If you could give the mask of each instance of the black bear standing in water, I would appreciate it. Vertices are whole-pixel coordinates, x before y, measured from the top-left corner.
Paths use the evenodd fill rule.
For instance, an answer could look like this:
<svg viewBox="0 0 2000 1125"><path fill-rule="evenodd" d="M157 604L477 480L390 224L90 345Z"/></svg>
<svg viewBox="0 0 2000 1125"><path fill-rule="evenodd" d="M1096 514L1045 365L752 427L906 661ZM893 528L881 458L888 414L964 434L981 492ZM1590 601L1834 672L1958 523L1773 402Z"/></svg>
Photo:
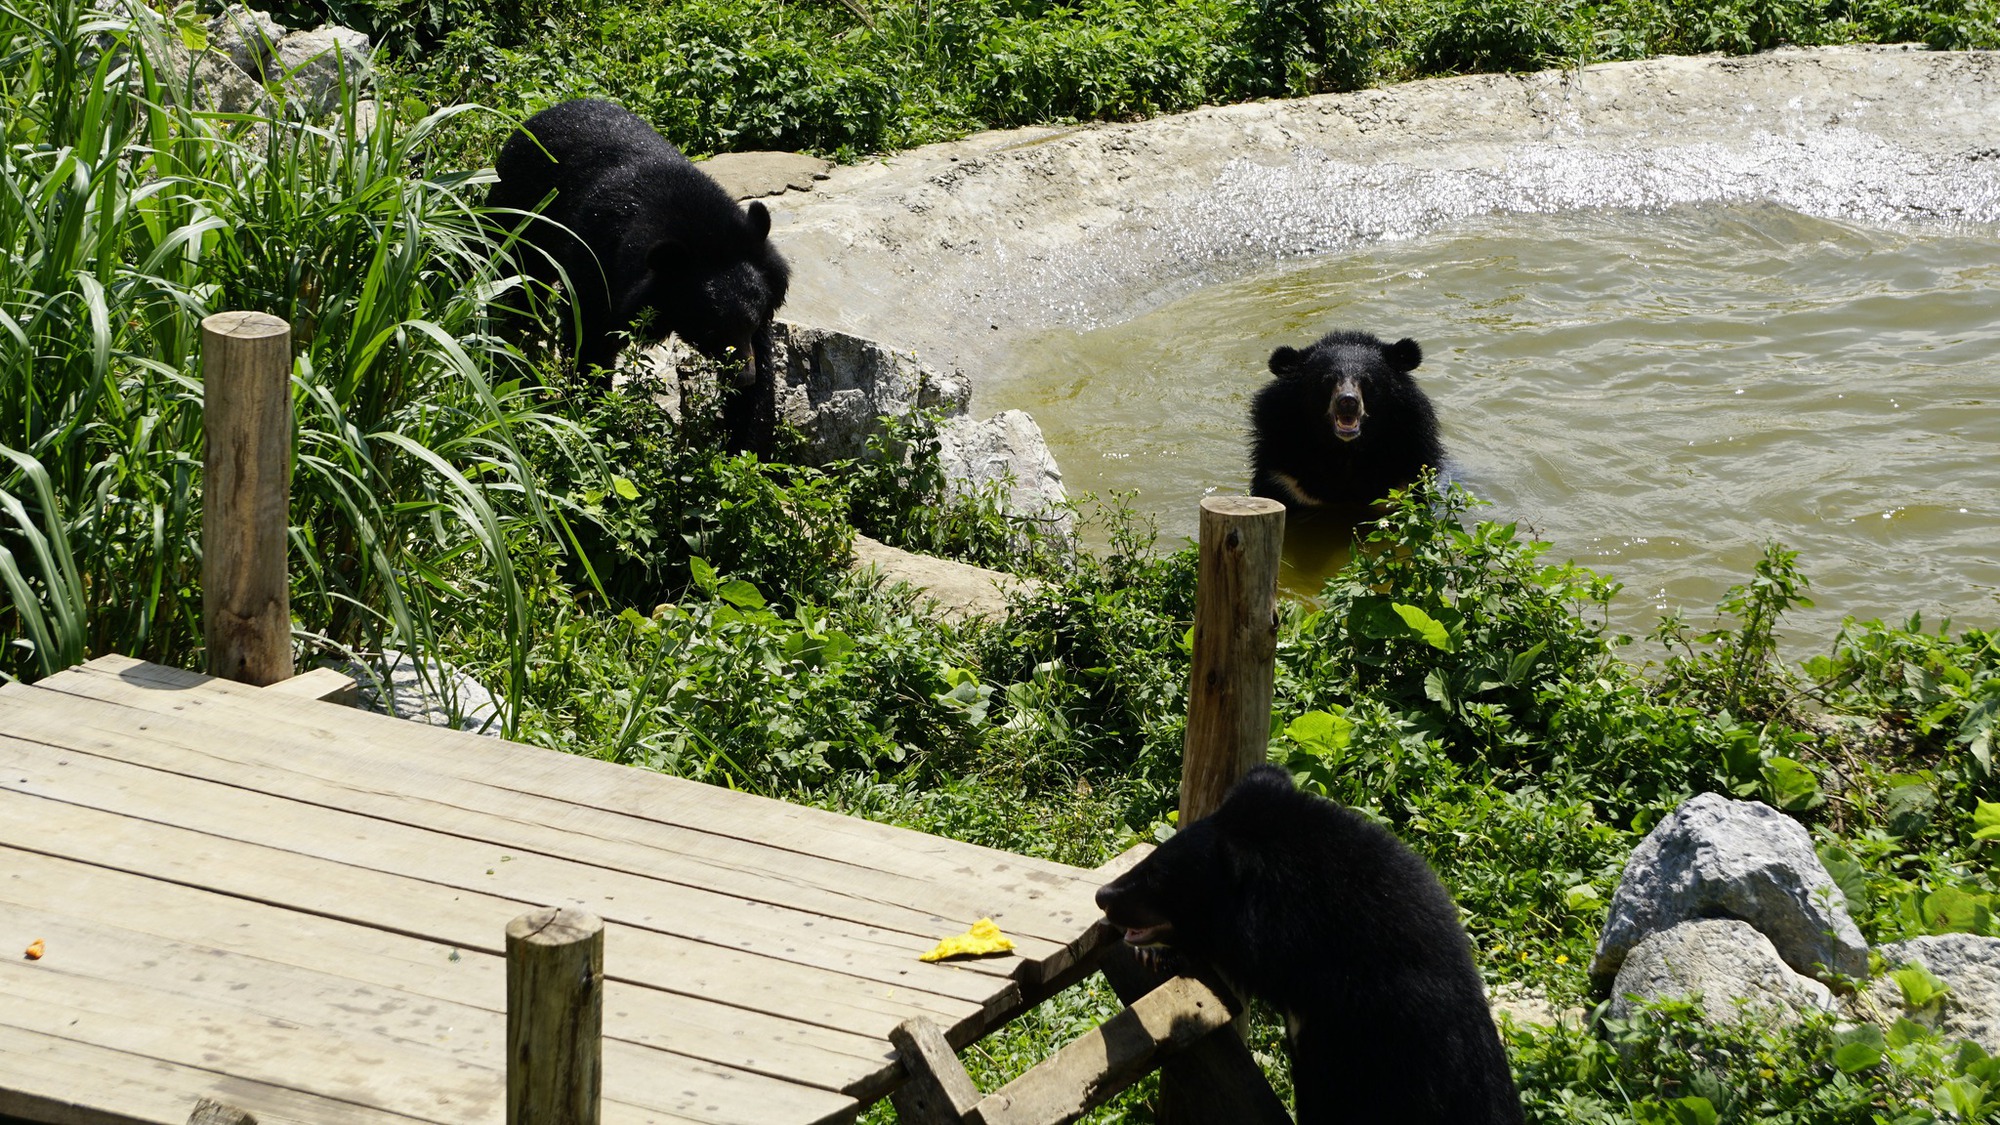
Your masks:
<svg viewBox="0 0 2000 1125"><path fill-rule="evenodd" d="M1252 401L1252 495L1279 500L1295 513L1331 505L1364 505L1383 499L1390 490L1409 486L1425 467L1440 467L1444 456L1431 403L1409 373L1421 364L1422 352L1416 341L1406 338L1387 345L1366 332L1332 332L1307 348L1278 347L1268 362L1276 380L1259 390Z"/></svg>
<svg viewBox="0 0 2000 1125"><path fill-rule="evenodd" d="M1285 1017L1290 1037L1298 1124L1517 1125L1523 1111L1455 906L1427 864L1391 833L1349 809L1296 789L1287 771L1260 765L1238 782L1215 813L1183 828L1134 868L1098 891L1097 903L1128 943L1141 948L1163 947L1211 967L1234 985L1274 1006Z"/></svg>
<svg viewBox="0 0 2000 1125"><path fill-rule="evenodd" d="M651 314L642 337L653 342L672 333L711 359L732 359L744 366L724 395L725 427L735 445L766 445L775 419L770 324L787 293L789 267L769 241L770 213L759 201L745 208L645 122L627 110L603 101L579 100L558 104L531 117L503 146L495 162L499 178L486 200L490 208L534 211L553 193L539 220L528 223L515 256L524 274L550 285L565 273L580 330L576 369L611 368L622 340L643 314ZM494 220L511 228L521 217L499 214Z"/></svg>

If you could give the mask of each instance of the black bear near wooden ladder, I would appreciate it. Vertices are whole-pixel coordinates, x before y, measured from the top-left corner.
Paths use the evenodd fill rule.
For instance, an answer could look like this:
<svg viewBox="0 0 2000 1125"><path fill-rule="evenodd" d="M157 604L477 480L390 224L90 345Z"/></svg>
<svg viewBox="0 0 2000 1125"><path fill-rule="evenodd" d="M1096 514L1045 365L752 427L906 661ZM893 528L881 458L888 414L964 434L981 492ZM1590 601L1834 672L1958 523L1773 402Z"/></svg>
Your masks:
<svg viewBox="0 0 2000 1125"><path fill-rule="evenodd" d="M1234 1029L1242 1003L1222 984L1184 976L1164 977L1142 966L1123 943L1103 942L1097 967L1129 1006L991 1094L979 1093L939 1027L921 1016L904 1022L890 1035L909 1077L891 1097L901 1125L1055 1125L1075 1120L1157 1068L1162 1071L1161 1121L1167 1125L1290 1125L1291 1118ZM1285 510L1276 500L1211 496L1201 503L1200 556L1188 721L1179 823L1187 825L1215 810L1233 782L1266 758L1275 657L1277 579ZM1099 869L1107 882L1142 859L1152 847L1142 844Z"/></svg>

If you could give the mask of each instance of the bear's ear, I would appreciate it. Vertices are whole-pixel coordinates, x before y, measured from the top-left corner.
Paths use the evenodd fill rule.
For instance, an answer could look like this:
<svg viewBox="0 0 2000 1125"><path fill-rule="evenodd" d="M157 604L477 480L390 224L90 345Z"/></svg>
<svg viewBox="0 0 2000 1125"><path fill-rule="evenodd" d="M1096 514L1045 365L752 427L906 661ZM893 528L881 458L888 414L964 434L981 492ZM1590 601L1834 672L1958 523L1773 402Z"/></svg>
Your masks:
<svg viewBox="0 0 2000 1125"><path fill-rule="evenodd" d="M1268 362L1269 369L1272 373L1281 377L1298 373L1302 367L1303 355L1299 350L1289 346L1280 346L1273 351Z"/></svg>
<svg viewBox="0 0 2000 1125"><path fill-rule="evenodd" d="M771 224L770 213L762 201L752 201L747 207L747 214L754 240L762 241L768 237Z"/></svg>
<svg viewBox="0 0 2000 1125"><path fill-rule="evenodd" d="M1422 361L1422 353L1419 345L1413 338L1404 338L1384 348L1384 355L1394 370L1406 373L1418 367Z"/></svg>

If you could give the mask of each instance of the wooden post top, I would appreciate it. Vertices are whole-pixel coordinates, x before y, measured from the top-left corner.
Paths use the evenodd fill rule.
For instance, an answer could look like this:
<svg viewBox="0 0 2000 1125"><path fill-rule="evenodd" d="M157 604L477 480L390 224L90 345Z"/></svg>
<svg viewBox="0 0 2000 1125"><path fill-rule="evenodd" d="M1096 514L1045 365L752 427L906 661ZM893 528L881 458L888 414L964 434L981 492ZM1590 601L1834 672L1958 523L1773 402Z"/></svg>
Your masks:
<svg viewBox="0 0 2000 1125"><path fill-rule="evenodd" d="M281 318L263 312L238 310L216 313L204 318L201 323L205 332L236 339L255 340L284 334L290 331L289 323Z"/></svg>
<svg viewBox="0 0 2000 1125"><path fill-rule="evenodd" d="M1229 517L1251 517L1280 515L1286 510L1280 501L1264 497L1223 495L1212 495L1203 498L1200 502L1201 509L1206 512Z"/></svg>
<svg viewBox="0 0 2000 1125"><path fill-rule="evenodd" d="M603 920L588 912L565 907L548 907L529 912L512 919L506 927L506 936L510 941L542 946L560 946L588 940L603 930Z"/></svg>

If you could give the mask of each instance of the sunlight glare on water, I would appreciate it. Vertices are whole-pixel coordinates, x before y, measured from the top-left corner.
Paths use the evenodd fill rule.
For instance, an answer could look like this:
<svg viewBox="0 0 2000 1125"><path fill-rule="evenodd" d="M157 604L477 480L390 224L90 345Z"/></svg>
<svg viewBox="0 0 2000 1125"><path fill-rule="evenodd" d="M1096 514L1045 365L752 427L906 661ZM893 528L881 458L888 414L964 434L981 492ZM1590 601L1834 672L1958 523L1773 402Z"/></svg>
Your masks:
<svg viewBox="0 0 2000 1125"><path fill-rule="evenodd" d="M1845 615L1993 627L2000 581L2000 544L1993 528L2000 485L2000 261L1992 231L1901 230L1811 218L1773 206L1492 216L1407 242L1380 243L1214 286L1124 323L1026 340L986 405L1029 410L1044 429L1072 493L1137 490L1136 508L1157 514L1166 544L1193 535L1201 496L1246 490L1246 412L1273 346L1305 344L1335 327L1417 338L1427 357L1416 375L1436 404L1455 475L1492 504L1480 517L1519 523L1569 557L1623 581L1612 624L1642 634L1670 607L1703 625L1730 584L1744 582L1768 539L1798 550L1817 605L1789 616L1787 634L1819 649ZM1288 544L1287 588L1311 594L1339 552Z"/></svg>

